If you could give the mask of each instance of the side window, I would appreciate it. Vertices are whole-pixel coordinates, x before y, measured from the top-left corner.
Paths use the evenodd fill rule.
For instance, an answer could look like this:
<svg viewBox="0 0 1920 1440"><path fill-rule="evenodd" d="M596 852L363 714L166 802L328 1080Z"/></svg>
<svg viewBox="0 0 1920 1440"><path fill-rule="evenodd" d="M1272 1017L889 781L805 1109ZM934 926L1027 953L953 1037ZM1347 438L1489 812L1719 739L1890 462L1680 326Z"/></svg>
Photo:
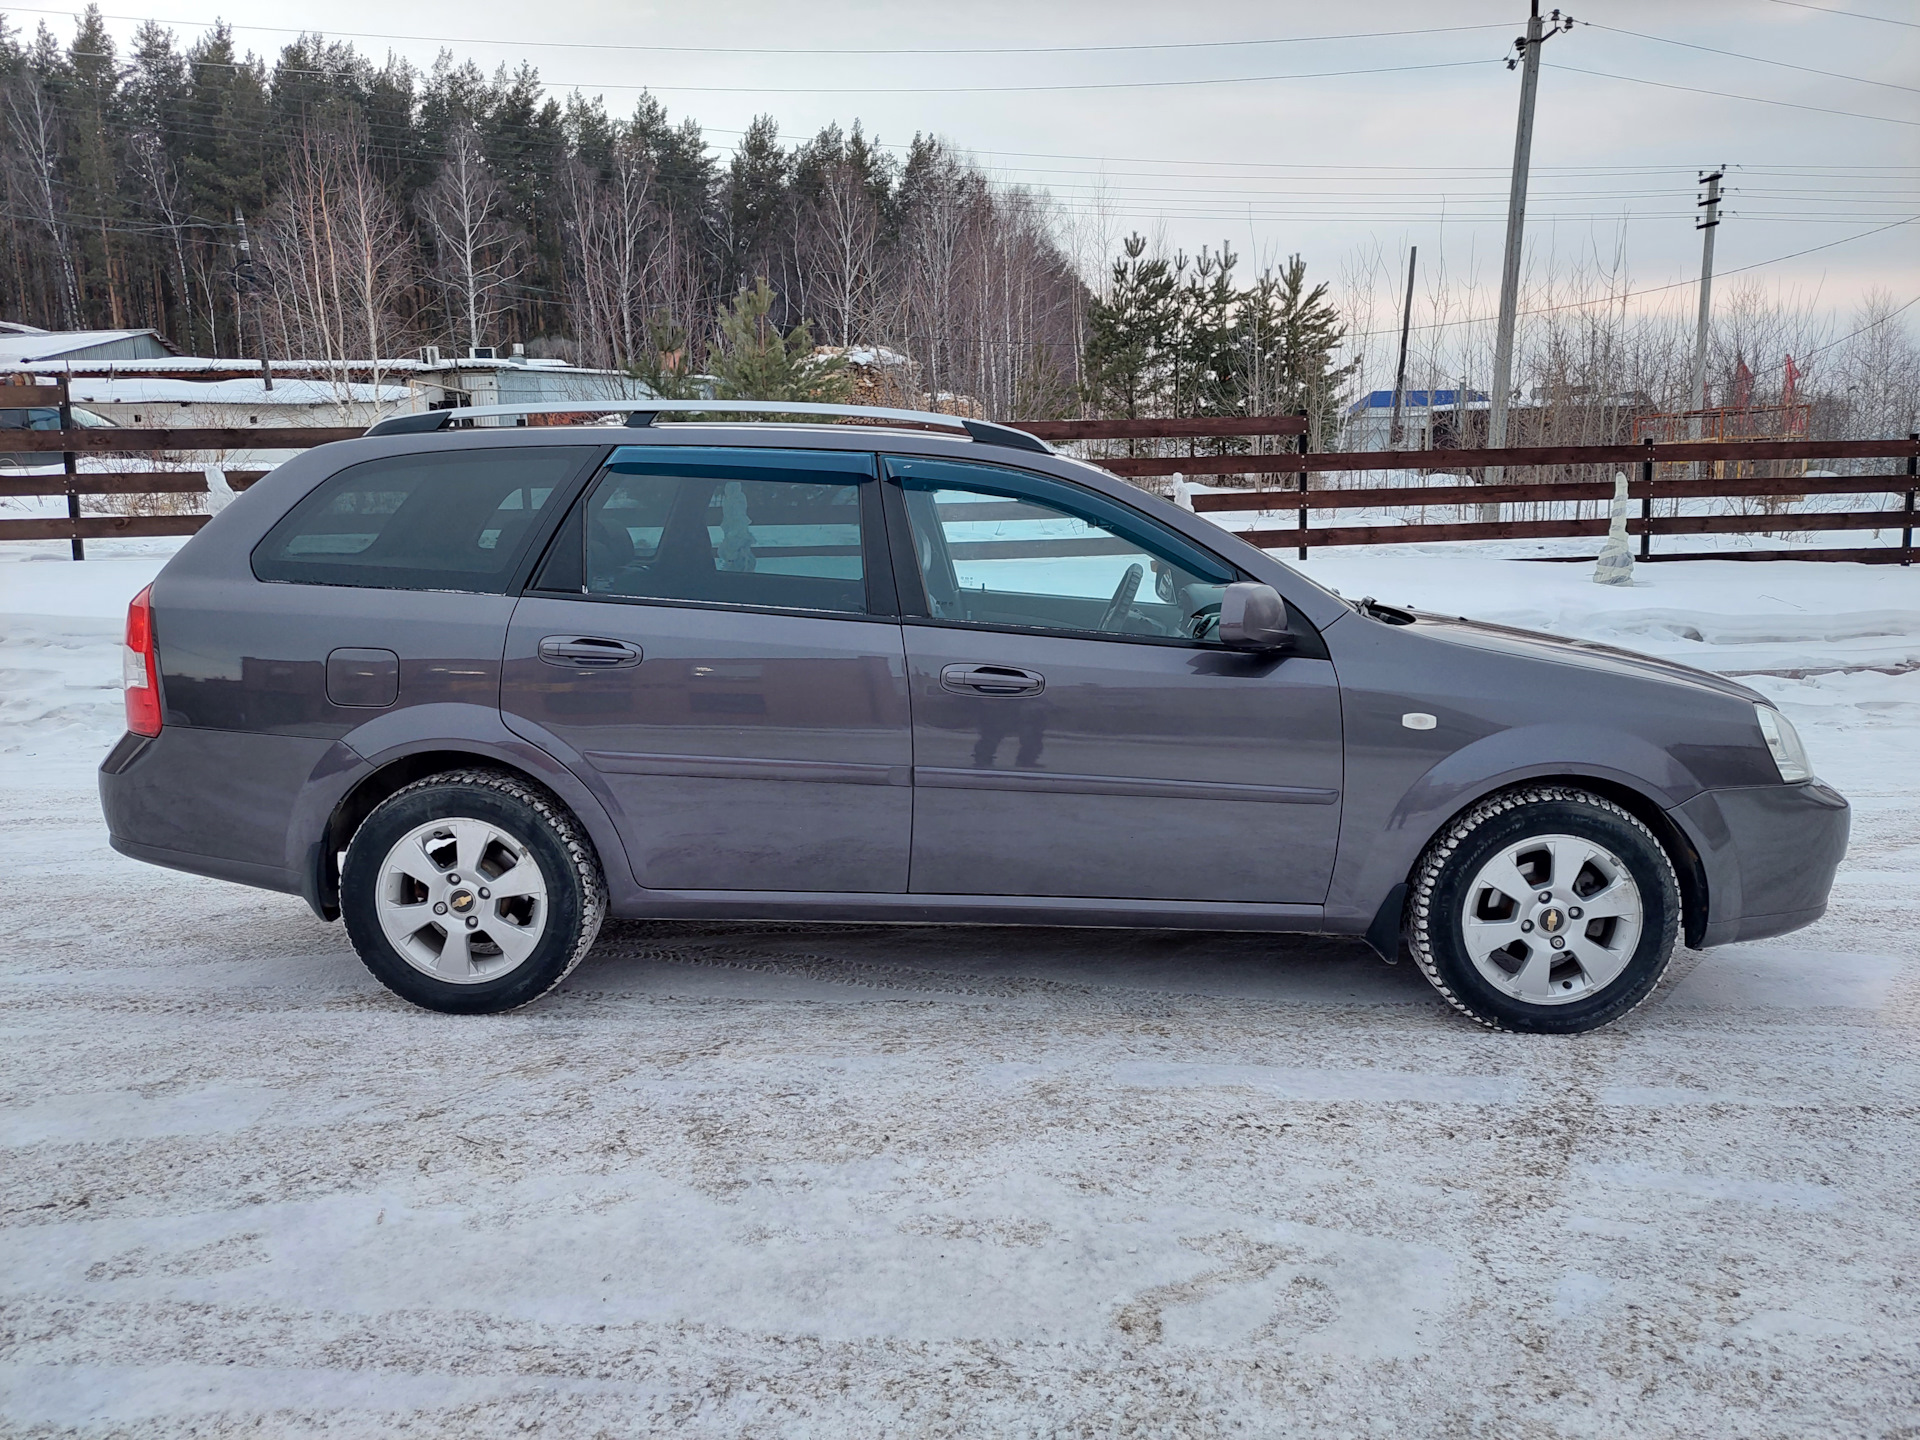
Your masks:
<svg viewBox="0 0 1920 1440"><path fill-rule="evenodd" d="M868 613L861 483L872 474L871 457L830 452L691 450L677 453L664 447L633 447L617 452L586 501L584 517L585 587L588 594L618 598L727 604L858 614Z"/></svg>
<svg viewBox="0 0 1920 1440"><path fill-rule="evenodd" d="M58 409L36 409L15 408L11 409L0 409L0 430L56 430L60 428ZM54 463L59 463L56 455Z"/></svg>
<svg viewBox="0 0 1920 1440"><path fill-rule="evenodd" d="M1079 498L1064 484L968 464L890 459L889 472L900 481L930 617L952 622L1146 638L1208 641L1214 636L1223 587L1235 577L1222 563L1102 497Z"/></svg>
<svg viewBox="0 0 1920 1440"><path fill-rule="evenodd" d="M254 573L262 580L396 589L504 592L548 502L591 452L583 447L525 447L482 450L449 450L364 462L329 478L295 505L257 546L252 556Z"/></svg>

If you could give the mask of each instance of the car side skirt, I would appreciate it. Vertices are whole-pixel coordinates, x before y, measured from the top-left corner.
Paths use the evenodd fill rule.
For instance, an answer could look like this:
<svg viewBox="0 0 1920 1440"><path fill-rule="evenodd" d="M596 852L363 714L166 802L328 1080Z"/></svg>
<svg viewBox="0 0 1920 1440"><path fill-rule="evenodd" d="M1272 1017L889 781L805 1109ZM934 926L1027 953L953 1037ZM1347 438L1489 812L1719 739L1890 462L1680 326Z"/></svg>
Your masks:
<svg viewBox="0 0 1920 1440"><path fill-rule="evenodd" d="M1057 897L1022 897L941 894L648 890L612 908L615 917L717 920L773 919L842 922L1017 925L1267 931L1281 933L1313 933L1323 929L1324 907L1317 905Z"/></svg>

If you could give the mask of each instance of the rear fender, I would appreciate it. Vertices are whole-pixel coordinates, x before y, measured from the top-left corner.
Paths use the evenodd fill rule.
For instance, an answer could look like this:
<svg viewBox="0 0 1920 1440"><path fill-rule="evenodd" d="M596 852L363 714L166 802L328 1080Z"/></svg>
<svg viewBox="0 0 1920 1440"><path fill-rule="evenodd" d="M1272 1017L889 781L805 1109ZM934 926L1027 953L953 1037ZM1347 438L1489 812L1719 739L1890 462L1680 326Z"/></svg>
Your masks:
<svg viewBox="0 0 1920 1440"><path fill-rule="evenodd" d="M614 904L630 901L633 888L625 847L604 806L569 768L545 750L507 729L496 710L452 703L419 705L378 715L348 734L338 749L348 750L359 762L340 772L341 782L316 788L311 801L303 800L300 833L310 838L303 865L309 902L324 919L337 912L336 848L347 838L334 834L333 818L346 812L353 796L389 768L421 755L445 756L449 768L468 763L489 763L523 774L550 789L582 824L595 846Z"/></svg>

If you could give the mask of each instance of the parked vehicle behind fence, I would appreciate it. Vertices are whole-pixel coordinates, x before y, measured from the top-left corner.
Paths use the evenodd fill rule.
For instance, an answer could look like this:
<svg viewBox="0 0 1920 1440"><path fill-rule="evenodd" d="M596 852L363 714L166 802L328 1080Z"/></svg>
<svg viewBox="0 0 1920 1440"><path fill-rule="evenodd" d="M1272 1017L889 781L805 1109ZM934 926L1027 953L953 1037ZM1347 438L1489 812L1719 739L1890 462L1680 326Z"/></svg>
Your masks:
<svg viewBox="0 0 1920 1440"><path fill-rule="evenodd" d="M101 793L115 848L138 859L302 896L322 919L340 918L372 973L412 1002L455 1013L503 1011L545 995L586 955L605 916L1174 927L1348 934L1393 959L1404 947L1452 1005L1488 1026L1583 1031L1622 1016L1654 989L1680 939L1696 948L1784 933L1819 917L1847 840L1847 802L1815 778L1789 721L1738 683L1624 651L1340 597L1214 525L1014 430L936 415L799 405L867 424L652 422L694 406L663 403L620 428L439 428L446 415L410 417L291 459L210 520L131 607L126 658L129 730L101 767Z"/></svg>

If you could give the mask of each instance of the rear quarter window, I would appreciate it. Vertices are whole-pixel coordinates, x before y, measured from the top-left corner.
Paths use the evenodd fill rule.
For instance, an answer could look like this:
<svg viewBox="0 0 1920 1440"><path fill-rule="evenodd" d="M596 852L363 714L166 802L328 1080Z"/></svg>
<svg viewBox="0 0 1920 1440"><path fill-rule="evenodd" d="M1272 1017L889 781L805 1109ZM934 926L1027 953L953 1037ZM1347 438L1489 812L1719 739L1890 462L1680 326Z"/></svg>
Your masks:
<svg viewBox="0 0 1920 1440"><path fill-rule="evenodd" d="M334 474L297 503L253 550L254 575L265 581L398 589L504 593L555 496L595 451L587 447L527 447L438 452L368 461Z"/></svg>

